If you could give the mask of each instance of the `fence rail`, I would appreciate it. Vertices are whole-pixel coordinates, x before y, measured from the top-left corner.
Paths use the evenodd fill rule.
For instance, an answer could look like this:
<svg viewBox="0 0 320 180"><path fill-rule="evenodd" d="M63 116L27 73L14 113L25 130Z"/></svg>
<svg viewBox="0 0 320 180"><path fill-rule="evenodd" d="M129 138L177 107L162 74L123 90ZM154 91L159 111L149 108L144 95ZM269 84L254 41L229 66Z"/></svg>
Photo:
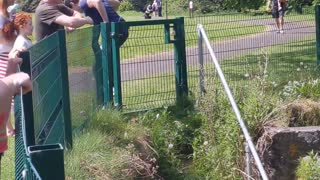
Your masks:
<svg viewBox="0 0 320 180"><path fill-rule="evenodd" d="M256 150L254 145L252 141L252 139L242 118L240 112L236 103L234 99L228 84L226 80L222 70L221 69L215 54L212 48L208 38L204 29L202 25L198 25L197 28L198 28L199 38L199 45L202 44L202 39L205 41L205 44L209 51L212 61L221 81L223 85L228 98L234 112L237 118L239 124L246 140L246 141L255 161L261 176L263 180L268 180L268 178ZM203 53L202 46L202 45L199 48L199 55L202 51ZM250 176L250 174L247 175Z"/></svg>

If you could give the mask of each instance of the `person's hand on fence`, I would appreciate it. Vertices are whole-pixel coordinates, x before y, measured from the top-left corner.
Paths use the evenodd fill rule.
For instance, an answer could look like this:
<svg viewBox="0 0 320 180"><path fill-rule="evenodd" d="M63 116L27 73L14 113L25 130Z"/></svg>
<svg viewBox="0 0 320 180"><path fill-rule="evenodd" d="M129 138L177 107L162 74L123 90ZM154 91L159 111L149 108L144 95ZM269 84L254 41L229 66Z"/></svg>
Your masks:
<svg viewBox="0 0 320 180"><path fill-rule="evenodd" d="M72 32L76 30L76 28L68 27L64 28L66 29L66 32Z"/></svg>
<svg viewBox="0 0 320 180"><path fill-rule="evenodd" d="M1 79L0 80L0 113L6 113L10 111L11 101L12 103L12 96L16 95L20 93L22 88L22 93L24 94L31 91L32 89L32 83L30 78L28 74L21 72L12 74Z"/></svg>
<svg viewBox="0 0 320 180"><path fill-rule="evenodd" d="M16 50L12 51L11 51L9 55L8 61L7 70L6 74L9 75L16 72L17 66L18 66L22 64L22 58L19 57L19 55L20 51Z"/></svg>
<svg viewBox="0 0 320 180"><path fill-rule="evenodd" d="M19 72L10 75L6 77L8 79L8 83L11 84L12 92L14 92L14 96L15 95L19 94L21 89L22 89L22 93L24 94L31 91L32 89L32 83L29 75L23 72Z"/></svg>
<svg viewBox="0 0 320 180"><path fill-rule="evenodd" d="M93 24L94 23L92 19L93 18L91 18L88 16L85 17L85 18L87 22L87 24Z"/></svg>

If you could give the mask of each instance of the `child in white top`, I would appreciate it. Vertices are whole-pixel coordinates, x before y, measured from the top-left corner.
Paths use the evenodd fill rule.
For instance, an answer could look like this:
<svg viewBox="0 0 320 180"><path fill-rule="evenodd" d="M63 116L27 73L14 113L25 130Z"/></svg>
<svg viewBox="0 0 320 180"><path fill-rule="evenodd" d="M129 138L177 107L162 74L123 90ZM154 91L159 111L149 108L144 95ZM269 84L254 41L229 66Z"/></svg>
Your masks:
<svg viewBox="0 0 320 180"><path fill-rule="evenodd" d="M27 13L22 12L16 14L14 20L14 25L16 30L18 34L14 44L13 49L20 50L25 50L31 47L32 45L32 41L27 37L31 35L32 35L33 30L32 19L31 15Z"/></svg>

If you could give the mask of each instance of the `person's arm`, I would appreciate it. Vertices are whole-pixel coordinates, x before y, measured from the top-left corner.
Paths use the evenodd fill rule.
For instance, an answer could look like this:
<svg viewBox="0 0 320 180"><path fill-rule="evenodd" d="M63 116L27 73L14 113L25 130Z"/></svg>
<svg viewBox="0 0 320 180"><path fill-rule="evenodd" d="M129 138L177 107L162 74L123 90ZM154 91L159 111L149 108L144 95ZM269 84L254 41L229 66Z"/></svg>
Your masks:
<svg viewBox="0 0 320 180"><path fill-rule="evenodd" d="M82 16L80 12L76 11L74 11L73 16L73 17L77 17L82 18Z"/></svg>
<svg viewBox="0 0 320 180"><path fill-rule="evenodd" d="M28 74L21 72L19 72L0 79L0 113L7 112L9 111L11 105L12 97L12 96L16 95L20 93L20 89L21 87L24 94L31 91L32 87L32 83Z"/></svg>
<svg viewBox="0 0 320 180"><path fill-rule="evenodd" d="M115 11L117 11L120 5L121 1L117 0L108 0L108 1L110 5L114 10Z"/></svg>
<svg viewBox="0 0 320 180"><path fill-rule="evenodd" d="M54 21L55 23L65 26L69 27L76 28L80 27L86 24L93 24L93 22L91 18L90 17L86 17L82 18L83 17L78 17L63 15L61 15L57 17Z"/></svg>
<svg viewBox="0 0 320 180"><path fill-rule="evenodd" d="M106 9L103 4L101 0L87 0L88 7L92 8L96 8L102 18L104 22L109 22L109 20L107 14Z"/></svg>
<svg viewBox="0 0 320 180"><path fill-rule="evenodd" d="M91 18L87 17L84 18L80 17L74 17L74 15L76 15L72 9L62 4L60 4L56 6L49 6L46 10L40 11L39 12L38 16L42 23L44 23L50 25L53 23L55 23L64 26L75 28L77 28L86 24L93 24L93 22Z"/></svg>

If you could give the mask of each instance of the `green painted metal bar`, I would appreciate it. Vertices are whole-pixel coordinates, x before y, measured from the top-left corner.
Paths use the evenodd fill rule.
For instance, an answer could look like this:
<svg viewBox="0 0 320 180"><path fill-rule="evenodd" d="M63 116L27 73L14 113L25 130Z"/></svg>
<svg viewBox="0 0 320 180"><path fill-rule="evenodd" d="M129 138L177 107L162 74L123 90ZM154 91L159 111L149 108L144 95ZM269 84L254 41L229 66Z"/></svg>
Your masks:
<svg viewBox="0 0 320 180"><path fill-rule="evenodd" d="M26 132L26 145L29 146L34 145L35 143L34 121L33 107L32 92L26 93L28 94L23 95L23 101L24 107L20 107L23 108L25 119L21 118L23 120L25 120L25 129L23 129L21 130ZM30 54L29 52L22 52L20 55L20 56L23 60L23 62L20 68L20 70L28 74L31 78L32 79L31 69ZM20 122L15 122L18 123Z"/></svg>
<svg viewBox="0 0 320 180"><path fill-rule="evenodd" d="M113 78L112 59L112 47L111 42L112 44L111 35L111 24L109 23L102 23L101 26L102 47L102 57L103 77L103 81L104 101L104 106L108 108L112 106L113 102L113 85L114 87Z"/></svg>
<svg viewBox="0 0 320 180"><path fill-rule="evenodd" d="M320 65L320 6L318 5L316 5L315 8L315 19L316 23L315 21L316 27L316 46L317 60L317 64Z"/></svg>
<svg viewBox="0 0 320 180"><path fill-rule="evenodd" d="M176 22L176 19L162 19L164 20L159 20L143 21L134 21L126 22L126 25L129 26L139 26L154 25L172 24Z"/></svg>
<svg viewBox="0 0 320 180"><path fill-rule="evenodd" d="M114 106L118 108L121 108L122 106L122 95L121 84L120 59L119 40L119 35L121 23L111 23L112 39L112 56L113 66L114 84Z"/></svg>
<svg viewBox="0 0 320 180"><path fill-rule="evenodd" d="M100 26L94 26L92 30L93 30L92 35L92 47L95 59L93 67L93 71L96 82L95 84L96 86L96 97L98 107L103 105L104 98L103 85L103 81L102 62L102 51L99 44L100 30L101 29Z"/></svg>
<svg viewBox="0 0 320 180"><path fill-rule="evenodd" d="M185 41L185 32L183 27L184 25L184 19L185 18L181 17L176 19L177 20L174 24L175 38L174 45L174 49L175 69L176 89L176 99L178 102L182 100L182 98L188 94L187 72L186 58Z"/></svg>
<svg viewBox="0 0 320 180"><path fill-rule="evenodd" d="M68 74L67 56L66 45L66 41L65 32L64 30L60 30L59 32L58 30L59 40L59 45L61 65L61 72L62 86L62 90L63 114L65 126L65 140L66 146L68 149L72 149L73 144L72 137L72 124L71 120L70 101L69 89Z"/></svg>
<svg viewBox="0 0 320 180"><path fill-rule="evenodd" d="M185 35L184 23L184 19L183 17L179 17L178 19L177 17L177 29L178 31L177 36L178 34L177 40L178 40L177 44L179 47L179 53L178 53L180 64L181 62L180 72L181 70L181 82L180 86L182 94L182 96L187 96L188 94L188 82L187 71L186 54Z"/></svg>
<svg viewBox="0 0 320 180"><path fill-rule="evenodd" d="M37 145L28 147L28 151L30 154L30 158L33 165L43 180L61 180L65 179L64 162L64 150L61 144L47 144L45 145Z"/></svg>

